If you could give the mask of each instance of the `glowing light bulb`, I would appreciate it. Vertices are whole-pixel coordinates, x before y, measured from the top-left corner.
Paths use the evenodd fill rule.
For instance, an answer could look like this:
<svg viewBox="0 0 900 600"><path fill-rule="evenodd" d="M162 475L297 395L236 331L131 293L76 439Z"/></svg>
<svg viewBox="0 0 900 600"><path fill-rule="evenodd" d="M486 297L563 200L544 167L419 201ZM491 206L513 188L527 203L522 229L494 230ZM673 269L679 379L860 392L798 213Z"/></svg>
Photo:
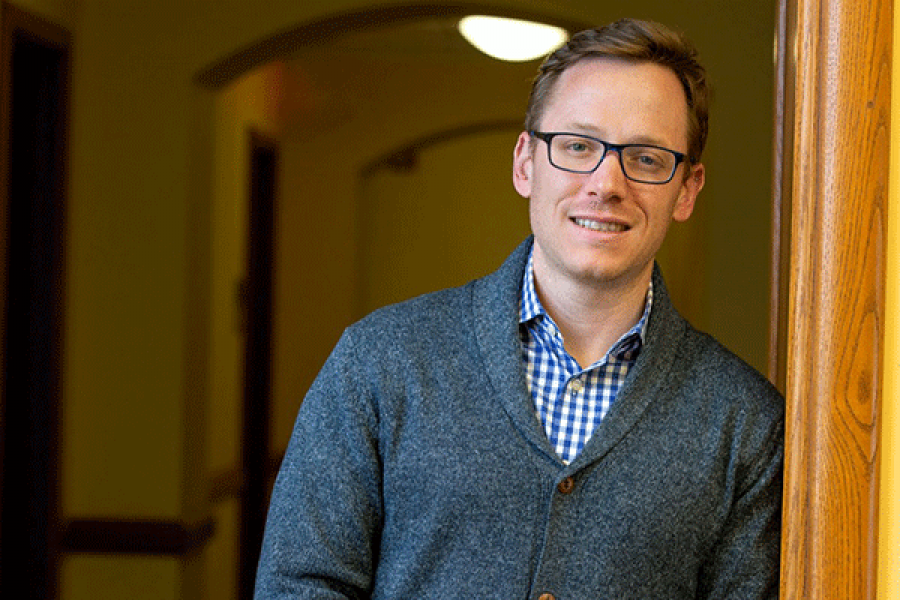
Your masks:
<svg viewBox="0 0 900 600"><path fill-rule="evenodd" d="M468 16L459 21L458 28L462 36L480 51L492 57L506 61L518 62L532 60L547 55L568 40L568 33L562 28L529 21L485 16Z"/></svg>

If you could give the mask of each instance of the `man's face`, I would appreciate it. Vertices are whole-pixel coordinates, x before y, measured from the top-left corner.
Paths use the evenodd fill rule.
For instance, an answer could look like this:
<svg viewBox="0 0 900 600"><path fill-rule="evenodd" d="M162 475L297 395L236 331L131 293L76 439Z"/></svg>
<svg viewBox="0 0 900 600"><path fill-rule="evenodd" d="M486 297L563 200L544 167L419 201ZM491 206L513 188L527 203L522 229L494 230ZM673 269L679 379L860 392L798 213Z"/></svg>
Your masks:
<svg viewBox="0 0 900 600"><path fill-rule="evenodd" d="M579 174L559 170L549 163L546 143L523 133L519 136L514 155L514 185L519 193L530 200L530 222L535 237L534 266L539 283L546 287L565 282L606 288L648 284L654 260L672 219L683 222L691 215L696 197L704 183L703 165L680 164L672 180L665 184L638 183L625 178L617 154L611 151L592 174ZM541 131L584 134L617 144L639 143L659 146L683 153L687 152L688 109L685 94L677 76L667 68L649 63L634 63L611 59L589 59L576 64L562 73L541 118Z"/></svg>

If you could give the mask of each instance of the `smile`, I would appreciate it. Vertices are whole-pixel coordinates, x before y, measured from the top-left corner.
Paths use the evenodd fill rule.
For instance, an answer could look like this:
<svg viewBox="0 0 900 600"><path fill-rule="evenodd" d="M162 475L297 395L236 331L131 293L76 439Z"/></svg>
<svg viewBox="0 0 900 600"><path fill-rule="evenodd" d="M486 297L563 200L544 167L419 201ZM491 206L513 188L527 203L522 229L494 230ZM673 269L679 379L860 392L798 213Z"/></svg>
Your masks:
<svg viewBox="0 0 900 600"><path fill-rule="evenodd" d="M596 231L605 232L621 232L626 231L627 227L623 224L600 221L582 218L574 218L573 221L578 225L584 228Z"/></svg>

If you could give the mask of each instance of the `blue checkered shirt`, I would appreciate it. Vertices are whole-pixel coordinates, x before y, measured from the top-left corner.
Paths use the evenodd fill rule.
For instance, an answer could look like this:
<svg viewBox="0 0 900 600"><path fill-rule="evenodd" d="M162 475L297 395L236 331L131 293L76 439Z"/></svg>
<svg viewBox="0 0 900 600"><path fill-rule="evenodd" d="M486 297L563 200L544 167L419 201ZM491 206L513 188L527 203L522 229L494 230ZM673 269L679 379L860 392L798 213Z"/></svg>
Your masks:
<svg viewBox="0 0 900 600"><path fill-rule="evenodd" d="M530 256L523 281L520 302L520 334L523 362L525 366L527 383L534 401L536 410L551 443L562 460L568 463L575 459L609 409L641 349L652 302L652 282L648 292L644 311L638 323L615 343L603 358L584 370L564 348L562 336L557 326L543 308L537 296L534 285L532 260Z"/></svg>

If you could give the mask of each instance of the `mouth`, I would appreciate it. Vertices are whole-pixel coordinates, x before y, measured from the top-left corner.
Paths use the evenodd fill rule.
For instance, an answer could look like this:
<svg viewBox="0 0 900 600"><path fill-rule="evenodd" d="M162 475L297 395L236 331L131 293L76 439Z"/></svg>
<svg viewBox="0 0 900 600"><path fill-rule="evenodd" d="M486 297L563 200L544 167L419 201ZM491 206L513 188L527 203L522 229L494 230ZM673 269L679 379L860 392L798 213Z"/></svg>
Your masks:
<svg viewBox="0 0 900 600"><path fill-rule="evenodd" d="M628 226L624 224L620 223L605 221L601 221L584 218L573 218L572 221L580 227L594 231L612 233L619 233L628 230Z"/></svg>

